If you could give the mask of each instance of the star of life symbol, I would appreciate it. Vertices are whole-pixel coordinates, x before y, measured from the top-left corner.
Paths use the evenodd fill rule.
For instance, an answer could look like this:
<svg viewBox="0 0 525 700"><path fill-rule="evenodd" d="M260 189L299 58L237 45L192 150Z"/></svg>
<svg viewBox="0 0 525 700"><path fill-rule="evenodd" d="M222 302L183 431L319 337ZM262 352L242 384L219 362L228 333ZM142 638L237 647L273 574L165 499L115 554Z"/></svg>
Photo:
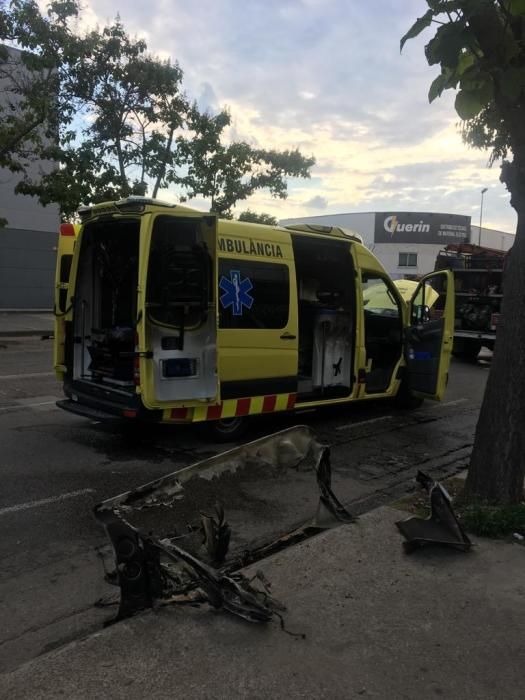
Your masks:
<svg viewBox="0 0 525 700"><path fill-rule="evenodd" d="M222 275L219 284L219 288L225 293L220 296L221 305L226 309L231 306L233 315L237 316L241 316L243 312L243 306L250 310L255 299L248 293L254 288L249 278L241 279L240 271L231 270L229 279Z"/></svg>

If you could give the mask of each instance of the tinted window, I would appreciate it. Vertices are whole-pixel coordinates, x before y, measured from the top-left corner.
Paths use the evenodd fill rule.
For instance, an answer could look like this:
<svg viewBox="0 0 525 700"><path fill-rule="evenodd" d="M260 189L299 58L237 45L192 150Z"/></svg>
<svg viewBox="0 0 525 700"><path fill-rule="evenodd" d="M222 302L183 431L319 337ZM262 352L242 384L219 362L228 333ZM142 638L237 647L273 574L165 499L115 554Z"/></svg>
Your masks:
<svg viewBox="0 0 525 700"><path fill-rule="evenodd" d="M147 292L147 305L150 318L155 322L175 326L192 326L202 322L207 306L210 294L211 260L205 248L198 240L199 226L198 222L181 220L174 217L161 217L155 220L152 236L149 260Z"/></svg>
<svg viewBox="0 0 525 700"><path fill-rule="evenodd" d="M287 325L289 310L289 275L287 266L278 264L221 259L219 265L218 297L219 301L219 328L272 329L282 329Z"/></svg>

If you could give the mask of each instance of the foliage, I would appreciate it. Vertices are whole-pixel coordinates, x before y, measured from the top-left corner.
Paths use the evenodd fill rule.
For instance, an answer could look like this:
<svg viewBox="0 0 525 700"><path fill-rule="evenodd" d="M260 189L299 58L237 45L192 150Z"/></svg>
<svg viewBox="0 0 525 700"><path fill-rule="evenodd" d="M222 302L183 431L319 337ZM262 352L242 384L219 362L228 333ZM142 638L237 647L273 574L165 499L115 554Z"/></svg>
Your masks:
<svg viewBox="0 0 525 700"><path fill-rule="evenodd" d="M259 189L268 189L273 196L283 199L287 197L287 186L286 177L310 178L309 170L315 163L314 157L305 157L297 149L293 150L279 151L256 148L245 142L224 143L224 133L231 123L231 116L225 109L216 115L202 114L194 107L190 115L189 125L194 135L191 140L181 145L181 150L186 154L187 174L181 181L187 189L186 199L198 196L211 199L211 209L222 215L231 214L232 207L238 202L246 199Z"/></svg>
<svg viewBox="0 0 525 700"><path fill-rule="evenodd" d="M0 106L0 166L15 172L24 172L37 153L45 152L55 140L61 124L70 124L75 112L75 105L72 99L73 83L72 67L77 66L81 60L82 46L72 32L70 24L78 15L78 6L75 2L59 1L50 4L46 16L40 13L37 3L32 0L12 0L9 6L0 8L0 42L18 46L21 52L0 45L0 78L3 90Z"/></svg>
<svg viewBox="0 0 525 700"><path fill-rule="evenodd" d="M176 181L177 150L176 134L183 126L189 106L181 91L182 72L178 66L148 56L145 42L129 38L119 18L101 31L93 31L83 38L84 52L81 70L76 72L77 123L68 128L63 125L60 141L53 156L63 167L36 181L25 178L18 191L39 196L43 203L59 200L65 217L71 216L82 202L97 202L134 195L145 195L151 187L155 197L160 188ZM79 116L84 126L79 128Z"/></svg>
<svg viewBox="0 0 525 700"><path fill-rule="evenodd" d="M258 213L248 209L240 213L238 220L252 223L256 223L273 226L278 226L278 220L274 217L264 212Z"/></svg>
<svg viewBox="0 0 525 700"><path fill-rule="evenodd" d="M500 537L515 533L525 535L525 505L521 504L509 506L489 506L477 504L466 507L461 513L462 522L468 531L480 536L489 537Z"/></svg>
<svg viewBox="0 0 525 700"><path fill-rule="evenodd" d="M226 133L232 119L226 110L214 115L201 112L185 95L182 88L182 71L178 64L151 56L144 41L129 36L119 18L104 28L80 34L76 21L81 15L79 0L58 0L50 3L46 14L41 13L35 0L12 0L0 10L0 42L18 46L24 71L17 68L18 57L4 49L0 55L0 74L11 97L0 109L0 166L21 174L16 192L38 196L41 203L59 202L64 218L71 217L80 204L124 197L132 194L157 196L160 189L176 186L183 194L183 200L199 195L211 199L212 207L222 215L229 215L236 202L245 199L258 189L266 188L276 197L287 197L287 176L308 177L314 158L305 158L296 150L282 152L255 148L246 142L228 142ZM51 163L46 171L35 172L31 164L43 161Z"/></svg>
<svg viewBox="0 0 525 700"><path fill-rule="evenodd" d="M523 108L525 93L525 0L427 0L428 10L411 28L401 40L401 50L407 40L414 37L434 23L439 27L424 49L429 65L439 65L441 70L430 86L428 97L431 103L447 89L456 89L455 109L464 122L463 132L464 140L477 147L492 149L492 160L506 157L524 145Z"/></svg>

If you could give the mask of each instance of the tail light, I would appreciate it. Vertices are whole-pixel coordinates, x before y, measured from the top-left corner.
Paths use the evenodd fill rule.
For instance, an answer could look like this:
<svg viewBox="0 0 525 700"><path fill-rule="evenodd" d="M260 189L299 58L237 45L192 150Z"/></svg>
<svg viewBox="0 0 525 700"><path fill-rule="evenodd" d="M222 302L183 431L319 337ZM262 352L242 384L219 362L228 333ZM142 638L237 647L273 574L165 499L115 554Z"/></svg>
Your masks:
<svg viewBox="0 0 525 700"><path fill-rule="evenodd" d="M60 235L63 236L74 236L75 232L74 225L70 223L64 223L60 225Z"/></svg>
<svg viewBox="0 0 525 700"><path fill-rule="evenodd" d="M490 326L491 330L496 330L498 324L500 319L500 313L495 313L491 314Z"/></svg>

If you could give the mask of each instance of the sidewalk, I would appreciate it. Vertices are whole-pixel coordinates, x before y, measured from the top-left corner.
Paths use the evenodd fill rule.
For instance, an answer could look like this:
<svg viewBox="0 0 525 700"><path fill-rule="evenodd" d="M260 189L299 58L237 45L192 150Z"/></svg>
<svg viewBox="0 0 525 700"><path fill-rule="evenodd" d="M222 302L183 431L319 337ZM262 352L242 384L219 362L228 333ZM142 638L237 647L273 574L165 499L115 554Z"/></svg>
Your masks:
<svg viewBox="0 0 525 700"><path fill-rule="evenodd" d="M401 536L393 524L407 514L384 506L363 516L357 523L332 530L258 564L271 583L274 596L287 604L286 629L307 634L305 639L289 636L275 623L264 626L250 624L207 608L173 607L150 612L118 624L41 657L0 678L0 696L13 700L25 698L87 698L104 697L133 699L154 698L370 698L388 700L444 697L453 700L516 699L524 697L523 660L525 653L525 546L482 539L470 554L443 549L422 550L410 556L404 555Z"/></svg>
<svg viewBox="0 0 525 700"><path fill-rule="evenodd" d="M52 334L54 326L54 319L52 311L30 310L4 310L0 309L0 337L12 337L35 336L48 335Z"/></svg>

